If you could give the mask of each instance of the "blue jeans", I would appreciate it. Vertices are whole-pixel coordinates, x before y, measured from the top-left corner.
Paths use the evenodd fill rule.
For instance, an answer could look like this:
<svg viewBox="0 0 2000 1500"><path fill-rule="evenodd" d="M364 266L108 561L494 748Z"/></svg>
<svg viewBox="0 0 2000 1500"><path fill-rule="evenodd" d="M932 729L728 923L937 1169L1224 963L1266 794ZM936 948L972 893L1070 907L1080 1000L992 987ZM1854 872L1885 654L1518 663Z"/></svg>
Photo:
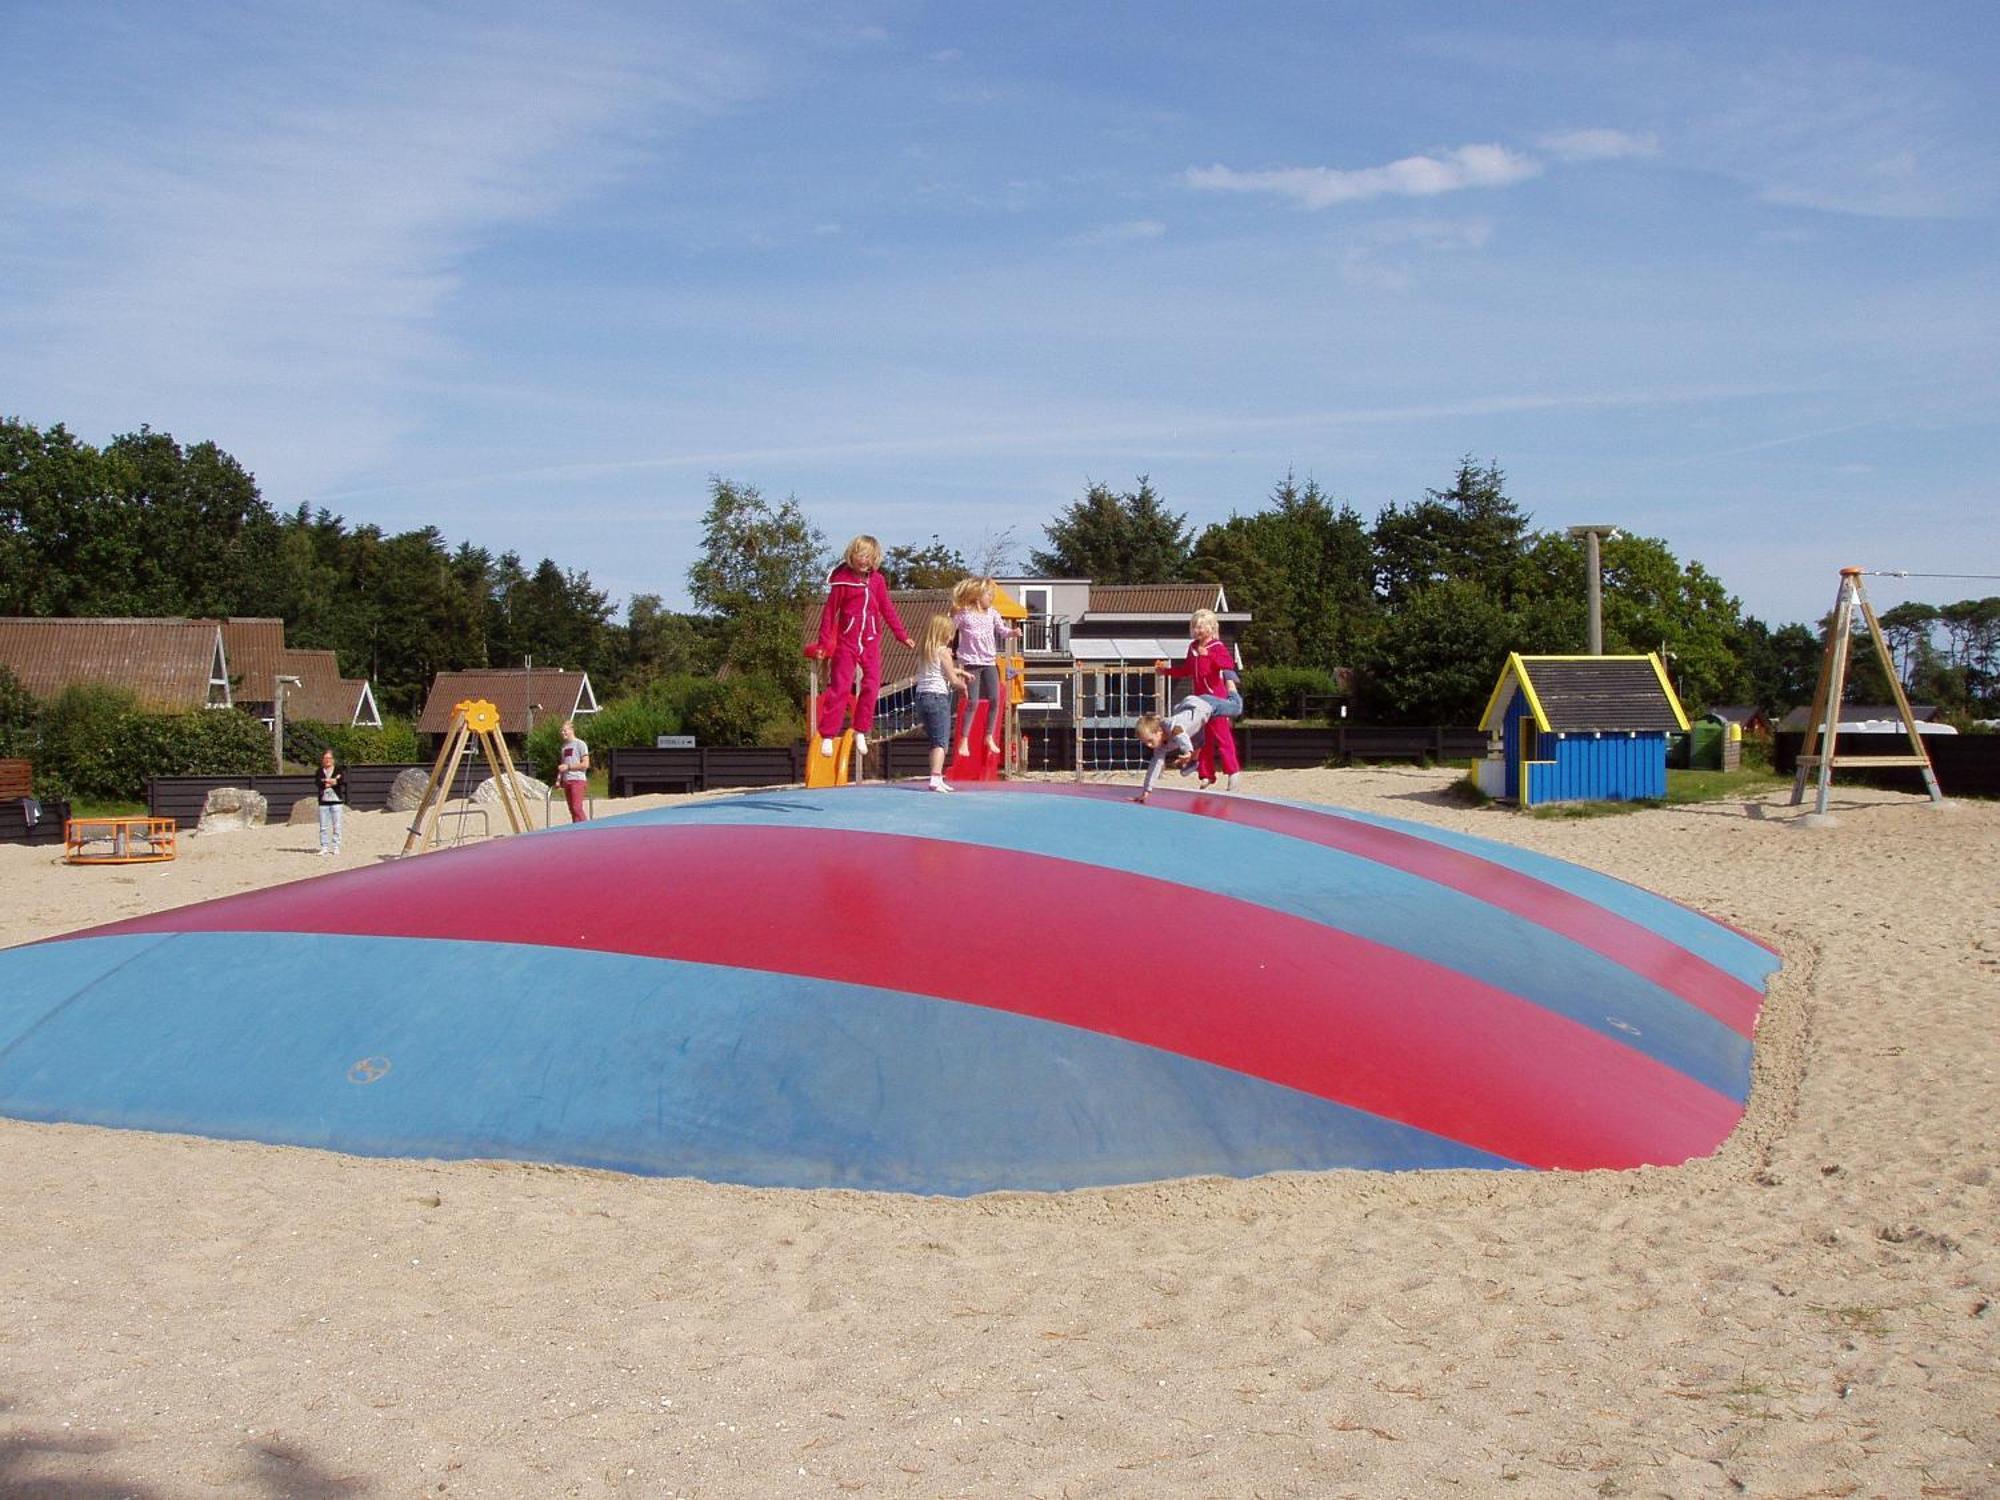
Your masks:
<svg viewBox="0 0 2000 1500"><path fill-rule="evenodd" d="M339 852L341 842L344 806L337 803L318 803L319 845L323 851L330 847L333 852Z"/></svg>
<svg viewBox="0 0 2000 1500"><path fill-rule="evenodd" d="M917 693L915 699L918 714L931 748L944 749L949 747L953 716L953 700L951 694Z"/></svg>
<svg viewBox="0 0 2000 1500"><path fill-rule="evenodd" d="M1241 717L1244 706L1243 700L1239 692L1233 692L1226 697L1211 694L1199 696L1210 705L1213 717L1230 718Z"/></svg>

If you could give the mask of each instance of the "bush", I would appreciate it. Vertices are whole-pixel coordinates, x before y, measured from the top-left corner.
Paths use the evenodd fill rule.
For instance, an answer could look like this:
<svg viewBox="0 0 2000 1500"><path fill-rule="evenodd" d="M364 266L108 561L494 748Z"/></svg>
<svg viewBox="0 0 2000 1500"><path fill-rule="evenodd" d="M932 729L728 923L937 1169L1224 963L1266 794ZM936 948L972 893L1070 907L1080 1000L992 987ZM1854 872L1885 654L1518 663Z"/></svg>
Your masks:
<svg viewBox="0 0 2000 1500"><path fill-rule="evenodd" d="M0 665L0 758L19 758L32 756L37 715L35 701L10 670Z"/></svg>
<svg viewBox="0 0 2000 1500"><path fill-rule="evenodd" d="M782 687L756 674L721 679L681 675L653 681L639 693L606 703L599 712L578 722L578 733L591 746L594 762L602 767L604 753L616 748L651 748L659 735L692 734L702 746L789 745L802 736L802 709ZM526 760L539 778L550 779L556 770L562 720L551 718L538 723L525 741Z"/></svg>
<svg viewBox="0 0 2000 1500"><path fill-rule="evenodd" d="M39 785L67 796L130 800L141 797L149 777L186 774L253 775L271 770L270 732L255 717L231 708L172 714L142 712L131 691L100 684L79 684L64 690L40 714L33 750Z"/></svg>
<svg viewBox="0 0 2000 1500"><path fill-rule="evenodd" d="M343 726L307 721L286 721L285 758L297 764L314 765L324 750L330 748L341 765L418 763L423 759L414 726L407 720L392 716L385 718L381 727Z"/></svg>
<svg viewBox="0 0 2000 1500"><path fill-rule="evenodd" d="M1282 667L1248 668L1241 674L1246 718L1299 718L1299 701L1302 695L1319 696L1337 694L1339 690L1337 681L1332 674L1314 668Z"/></svg>
<svg viewBox="0 0 2000 1500"><path fill-rule="evenodd" d="M577 724L579 735L591 746L595 764L602 765L601 755L612 748L653 747L657 736L684 732L680 694L700 678L679 677L652 681L639 693L611 701ZM536 776L550 781L556 772L561 738L561 719L552 717L540 721L526 739L526 757Z"/></svg>
<svg viewBox="0 0 2000 1500"><path fill-rule="evenodd" d="M724 680L694 679L684 699L685 728L703 745L789 745L803 736L803 709L783 687L763 676L745 675Z"/></svg>

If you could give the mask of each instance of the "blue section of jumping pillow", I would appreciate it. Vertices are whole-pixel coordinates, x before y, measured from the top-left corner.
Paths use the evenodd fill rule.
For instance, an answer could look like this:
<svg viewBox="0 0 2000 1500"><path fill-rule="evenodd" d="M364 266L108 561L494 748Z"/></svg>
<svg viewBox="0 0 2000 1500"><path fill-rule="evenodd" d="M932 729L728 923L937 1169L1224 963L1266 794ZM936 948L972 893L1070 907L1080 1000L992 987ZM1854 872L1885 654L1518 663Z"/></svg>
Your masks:
<svg viewBox="0 0 2000 1500"><path fill-rule="evenodd" d="M1155 935L1177 961L1197 965L1230 935L1205 925L1216 911L1202 902L1211 893L1287 912L1442 965L1523 998L1644 1053L1736 1101L1747 1098L1753 1053L1749 1039L1666 989L1588 947L1471 896L1378 862L1280 834L1219 819L1193 820L1125 802L1029 794L964 793L948 798L891 787L852 787L823 792L758 793L651 810L580 825L579 834L659 825L781 826L931 838L1076 861L1189 886L1187 929ZM990 892L995 920L1017 899L1032 911L1033 892Z"/></svg>
<svg viewBox="0 0 2000 1500"><path fill-rule="evenodd" d="M1479 857L1565 891L1645 927L1759 991L1783 962L1776 954L1737 931L1676 902L1597 871L1536 852L1427 825L1342 808L1274 799L1257 799L1326 816L1343 818L1392 830Z"/></svg>
<svg viewBox="0 0 2000 1500"><path fill-rule="evenodd" d="M571 949L398 938L223 932L85 938L0 952L0 1114L320 1147L367 1155L541 1160L748 1184L968 1194L1000 1188L1061 1189L1205 1174L1244 1176L1281 1169L1507 1167L1518 1165L1424 1132L1219 1067L1088 1031L966 1004L795 976Z"/></svg>

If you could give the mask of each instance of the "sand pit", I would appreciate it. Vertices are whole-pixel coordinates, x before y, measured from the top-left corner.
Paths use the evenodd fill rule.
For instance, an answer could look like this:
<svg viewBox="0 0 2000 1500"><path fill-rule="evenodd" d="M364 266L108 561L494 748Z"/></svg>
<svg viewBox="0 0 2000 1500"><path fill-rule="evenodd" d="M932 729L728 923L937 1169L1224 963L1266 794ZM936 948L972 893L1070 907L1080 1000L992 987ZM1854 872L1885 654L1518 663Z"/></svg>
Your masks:
<svg viewBox="0 0 2000 1500"><path fill-rule="evenodd" d="M1617 875L1770 938L1786 955L1762 1021L1750 1113L1718 1155L1683 1168L1614 1174L1336 1173L961 1200L751 1190L542 1167L385 1162L281 1148L0 1121L9 1233L0 1237L0 1493L179 1495L570 1494L821 1495L1992 1494L1997 1486L1995 1033L2000 986L2000 808L1972 803L1940 815L1913 799L1841 788L1837 829L1805 833L1779 798L1576 822L1526 820L1440 802L1441 772L1253 774L1251 791L1339 803L1513 842ZM65 870L43 850L0 847L8 943L324 871L303 831L279 826L187 845L174 865L133 870ZM353 815L344 862L366 862L400 843L400 818Z"/></svg>

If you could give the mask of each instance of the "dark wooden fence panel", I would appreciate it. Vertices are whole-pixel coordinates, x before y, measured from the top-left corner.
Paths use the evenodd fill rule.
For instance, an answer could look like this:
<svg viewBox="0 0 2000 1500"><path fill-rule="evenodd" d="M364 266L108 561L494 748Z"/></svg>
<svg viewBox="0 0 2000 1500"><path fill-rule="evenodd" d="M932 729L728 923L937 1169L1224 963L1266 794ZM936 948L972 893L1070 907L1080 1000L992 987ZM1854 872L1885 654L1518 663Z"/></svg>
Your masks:
<svg viewBox="0 0 2000 1500"><path fill-rule="evenodd" d="M775 786L802 782L804 778L804 746L705 747L701 750L704 789Z"/></svg>
<svg viewBox="0 0 2000 1500"><path fill-rule="evenodd" d="M1942 791L1948 796L2000 797L2000 734L1968 734L1964 735L1927 735L1922 739ZM1835 764L1835 786L1847 782L1924 794L1921 772L1916 768L1843 768ZM1909 753L1906 734L1842 734L1838 736L1835 755L1889 755ZM1781 732L1774 737L1773 765L1780 774L1793 774L1806 736L1798 732Z"/></svg>
<svg viewBox="0 0 2000 1500"><path fill-rule="evenodd" d="M34 845L62 844L64 836L63 822L70 816L71 808L67 801L43 802L39 804L39 819L32 828L28 824L22 797L16 796L0 802L0 842Z"/></svg>
<svg viewBox="0 0 2000 1500"><path fill-rule="evenodd" d="M703 789L702 749L663 749L631 747L610 749L607 754L607 778L609 795L614 798L666 792L685 793Z"/></svg>
<svg viewBox="0 0 2000 1500"><path fill-rule="evenodd" d="M315 785L312 775L264 775L252 776L183 776L150 779L147 784L147 804L151 816L176 818L184 828L199 821L209 791L223 787L239 787L259 792L269 800L271 821L282 821L294 800L314 795ZM386 808L389 790L397 776L408 769L430 774L432 764L387 763L346 766L349 806L358 811L377 811ZM465 798L491 773L481 760L470 758L459 767L450 796Z"/></svg>

